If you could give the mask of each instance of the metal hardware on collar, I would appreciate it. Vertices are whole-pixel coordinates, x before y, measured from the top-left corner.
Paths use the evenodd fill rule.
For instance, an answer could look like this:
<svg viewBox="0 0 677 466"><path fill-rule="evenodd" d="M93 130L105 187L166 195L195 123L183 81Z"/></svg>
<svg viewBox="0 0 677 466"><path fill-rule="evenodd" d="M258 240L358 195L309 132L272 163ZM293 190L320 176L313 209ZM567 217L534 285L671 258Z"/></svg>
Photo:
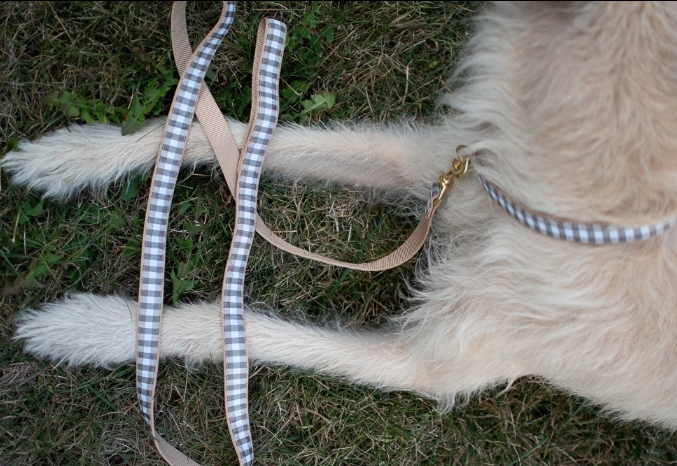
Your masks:
<svg viewBox="0 0 677 466"><path fill-rule="evenodd" d="M459 145L456 149L457 158L453 159L451 170L441 174L438 180L439 192L432 200L432 204L435 208L438 206L443 196L453 182L454 178L459 178L467 173L469 166L469 156L463 156L460 152L468 146L463 145Z"/></svg>

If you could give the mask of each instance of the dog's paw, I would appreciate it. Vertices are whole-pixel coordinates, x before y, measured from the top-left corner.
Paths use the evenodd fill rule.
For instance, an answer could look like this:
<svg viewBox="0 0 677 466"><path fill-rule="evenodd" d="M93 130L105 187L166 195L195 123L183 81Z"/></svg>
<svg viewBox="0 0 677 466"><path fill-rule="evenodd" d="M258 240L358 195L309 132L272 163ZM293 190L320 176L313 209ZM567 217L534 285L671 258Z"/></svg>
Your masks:
<svg viewBox="0 0 677 466"><path fill-rule="evenodd" d="M11 175L13 183L26 186L41 192L47 197L64 201L77 195L87 188L103 193L111 183L127 176L134 171L150 169L154 161L162 130L163 122L155 120L146 124L137 134L122 137L119 127L101 124L93 124L60 129L32 142L27 140L20 142L18 149L5 155L1 162L2 168Z"/></svg>
<svg viewBox="0 0 677 466"><path fill-rule="evenodd" d="M38 310L25 310L18 320L15 339L23 341L26 352L41 358L71 365L94 365L108 367L134 361L135 356L137 311L135 302L116 296L99 296L87 294L71 295L58 302L44 305Z"/></svg>

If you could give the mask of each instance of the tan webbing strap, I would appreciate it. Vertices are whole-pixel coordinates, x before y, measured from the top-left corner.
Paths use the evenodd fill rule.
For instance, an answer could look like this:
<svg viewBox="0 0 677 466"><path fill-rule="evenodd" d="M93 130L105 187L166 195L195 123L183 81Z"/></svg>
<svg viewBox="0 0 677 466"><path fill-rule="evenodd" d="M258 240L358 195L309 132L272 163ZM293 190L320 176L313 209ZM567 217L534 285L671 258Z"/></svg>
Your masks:
<svg viewBox="0 0 677 466"><path fill-rule="evenodd" d="M244 324L244 277L248 258L255 231L256 198L258 191L258 179L268 143L276 125L279 108L278 95L279 77L286 35L286 25L273 19L263 19L259 26L252 78L252 103L248 131L241 151L237 151L237 146L218 108L212 101L206 106L196 107L196 114L206 126L217 127L212 122L222 122L225 127L225 131L208 133L210 142L218 155L227 157L221 162L228 165L223 170L236 201L236 220L223 285L221 321L224 333L224 373L225 397L228 426L241 466L250 466L254 458L253 445L249 424L247 387L248 375L246 340ZM185 14L185 2L176 3L172 16L172 28L175 60L181 73L187 68L190 48L187 37ZM208 87L197 85L203 96Z"/></svg>
<svg viewBox="0 0 677 466"><path fill-rule="evenodd" d="M319 255L292 245L275 234L257 214L256 219L256 231L266 240L280 249L298 256L328 264L363 271L378 271L390 269L405 263L417 253L425 242L438 204L431 202L431 206L409 238L397 249L384 257L374 261L360 264L339 261ZM237 172L237 164L239 151L234 137L223 115L207 87L202 86L196 110L196 115L216 155L231 193L236 193L235 187ZM191 51L187 33L184 8L175 8L172 15L172 45L178 69L182 72L187 67Z"/></svg>
<svg viewBox="0 0 677 466"><path fill-rule="evenodd" d="M327 264L362 271L379 271L393 268L406 262L414 256L420 249L426 240L430 227L433 211L429 215L425 215L420 221L417 227L407 240L393 252L384 257L374 261L360 264L343 262L322 256L291 245L278 236L274 234L264 222L258 216L256 220L256 228L258 233L269 242L279 248L285 251L305 258L315 260Z"/></svg>
<svg viewBox="0 0 677 466"><path fill-rule="evenodd" d="M200 464L192 460L179 451L160 436L155 433L155 444L158 451L168 464L172 466L200 466Z"/></svg>

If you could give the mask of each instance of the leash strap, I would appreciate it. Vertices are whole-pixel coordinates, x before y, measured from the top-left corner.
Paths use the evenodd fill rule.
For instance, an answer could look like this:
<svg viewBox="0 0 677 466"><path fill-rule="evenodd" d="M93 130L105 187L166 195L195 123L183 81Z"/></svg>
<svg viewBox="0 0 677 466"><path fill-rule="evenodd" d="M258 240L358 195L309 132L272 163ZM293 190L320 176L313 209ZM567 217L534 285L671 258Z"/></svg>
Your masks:
<svg viewBox="0 0 677 466"><path fill-rule="evenodd" d="M153 403L159 357L159 338L161 321L167 224L174 188L193 115L199 119L221 166L228 185L236 201L236 222L223 285L224 372L228 426L241 465L250 465L254 459L247 407L247 390L248 368L243 313L243 289L246 266L255 230L273 244L288 252L333 265L368 271L383 270L397 266L409 260L425 242L438 202L432 202L440 196L439 184L433 184L426 213L410 238L397 250L381 259L364 264L354 264L330 259L290 245L272 232L255 212L259 179L264 155L278 118L278 82L286 31L284 24L274 20L263 20L259 29L253 76L252 109L248 133L241 154L228 125L206 86L202 85L204 75L213 55L232 22L234 11L233 2L225 2L219 23L193 54L191 50L185 21L185 2L176 2L172 12L172 43L176 64L182 77L171 109L153 177L144 230L139 310L137 365L137 390L143 415L149 426L159 452L172 465L199 466L158 436L154 426Z"/></svg>
<svg viewBox="0 0 677 466"><path fill-rule="evenodd" d="M319 255L292 245L275 234L256 213L255 218L255 228L257 233L267 241L283 251L305 258L336 266L363 271L380 271L396 267L408 261L421 249L427 237L438 203L432 202L439 194L439 184L433 184L425 214L412 234L401 246L391 253L377 260L362 264L339 261ZM202 86L196 110L196 114L213 149L231 193L236 193L238 166L238 146L223 115L206 86ZM185 8L178 8L178 2L172 13L172 45L177 67L181 73L190 64L191 50L185 23Z"/></svg>
<svg viewBox="0 0 677 466"><path fill-rule="evenodd" d="M677 224L677 218L653 225L630 227L601 224L581 223L553 217L542 213L531 210L511 198L503 191L492 183L477 175L481 184L490 196L511 216L525 226L532 230L556 239L562 239L577 243L596 245L625 243L644 240L660 234Z"/></svg>
<svg viewBox="0 0 677 466"><path fill-rule="evenodd" d="M252 82L252 105L249 130L239 164L238 177L234 194L236 201L236 219L223 286L222 302L223 310L223 325L225 340L224 377L228 425L241 465L250 465L253 460L253 449L248 416L248 367L244 320L244 280L247 263L255 232L255 223L258 187L264 156L278 119L279 109L278 84L286 34L285 24L272 19L263 19L259 28Z"/></svg>
<svg viewBox="0 0 677 466"><path fill-rule="evenodd" d="M185 2L177 2L172 12L172 30L183 30L181 47L176 58L182 78L174 98L153 178L144 231L140 293L137 363L137 390L144 418L149 426L158 450L168 463L177 466L197 466L197 464L179 452L158 435L154 426L153 403L159 357L159 338L161 321L167 225L173 192L190 126L199 96L207 90L202 84L205 73L213 55L232 22L235 10L233 2L225 2L219 22L193 54L190 50L185 24ZM259 30L253 79L254 95L247 143L241 157L236 157L238 190L233 191L237 202L237 218L223 287L224 371L227 418L230 433L241 465L252 465L253 452L247 408L247 360L242 301L245 268L254 232L254 217L259 176L265 150L276 123L278 111L277 96L278 82L286 28L283 24L273 20L265 20ZM226 138L216 142L234 147Z"/></svg>

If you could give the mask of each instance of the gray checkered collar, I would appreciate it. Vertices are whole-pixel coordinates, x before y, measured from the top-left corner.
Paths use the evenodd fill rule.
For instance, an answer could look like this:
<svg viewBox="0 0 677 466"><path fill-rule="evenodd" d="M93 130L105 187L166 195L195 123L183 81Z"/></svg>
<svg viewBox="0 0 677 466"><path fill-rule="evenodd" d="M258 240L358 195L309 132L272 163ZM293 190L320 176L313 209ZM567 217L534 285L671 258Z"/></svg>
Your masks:
<svg viewBox="0 0 677 466"><path fill-rule="evenodd" d="M648 239L661 234L677 224L677 217L656 224L637 227L628 227L597 223L582 223L553 217L546 214L530 210L513 199L493 183L485 179L481 175L477 174L478 179L491 198L495 200L507 213L522 224L532 230L553 238L566 240L577 243L596 245L626 243ZM454 179L464 176L468 170L471 157L477 157L476 152L465 155L462 154L468 147L460 144L456 149L457 158L453 161L451 169L441 175L437 183L434 183L431 189L431 196L427 211L431 210L432 206L439 204L440 200Z"/></svg>
<svg viewBox="0 0 677 466"><path fill-rule="evenodd" d="M530 229L556 239L562 239L577 243L597 245L625 243L648 239L664 232L677 224L677 217L657 224L637 227L630 227L601 224L582 223L568 220L556 219L545 214L528 209L512 199L498 187L477 174L479 181L490 196L511 216Z"/></svg>

